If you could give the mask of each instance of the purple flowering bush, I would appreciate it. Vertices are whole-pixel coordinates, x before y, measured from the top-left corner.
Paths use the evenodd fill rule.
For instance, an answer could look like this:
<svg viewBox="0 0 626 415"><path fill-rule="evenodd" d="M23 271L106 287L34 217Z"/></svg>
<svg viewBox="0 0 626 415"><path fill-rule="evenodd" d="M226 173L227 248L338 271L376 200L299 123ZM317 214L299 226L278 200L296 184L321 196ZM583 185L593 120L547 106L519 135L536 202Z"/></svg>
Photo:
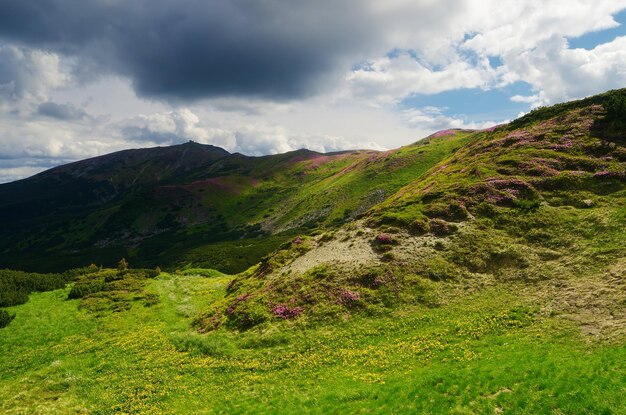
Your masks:
<svg viewBox="0 0 626 415"><path fill-rule="evenodd" d="M272 307L272 312L275 317L283 319L289 319L297 317L305 310L302 307L280 304Z"/></svg>
<svg viewBox="0 0 626 415"><path fill-rule="evenodd" d="M348 289L342 289L339 294L337 301L338 303L349 307L357 305L357 304L361 298L360 292L353 291Z"/></svg>

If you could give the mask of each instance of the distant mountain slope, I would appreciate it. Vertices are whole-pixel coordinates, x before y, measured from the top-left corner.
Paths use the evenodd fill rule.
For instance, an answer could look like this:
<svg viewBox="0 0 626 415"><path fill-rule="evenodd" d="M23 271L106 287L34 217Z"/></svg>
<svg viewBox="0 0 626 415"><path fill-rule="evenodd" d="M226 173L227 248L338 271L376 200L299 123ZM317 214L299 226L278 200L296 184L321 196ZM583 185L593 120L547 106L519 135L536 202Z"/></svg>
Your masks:
<svg viewBox="0 0 626 415"><path fill-rule="evenodd" d="M466 143L470 131L456 131L441 137L436 137L396 150L384 152L354 151L326 154L303 150L273 156L253 157L229 153L223 149L191 142L169 147L123 151L58 167L29 178L0 186L0 266L33 270L59 270L92 262L111 264L124 255L135 265L162 266L185 263L186 253L192 253L194 262L203 261L203 252L207 252L205 264L236 273L253 264L283 240L272 235L323 226L338 226L364 213ZM214 252L220 251L222 256L234 248L233 256L242 256L241 261L215 262ZM210 244L234 241L247 237L245 244L214 246Z"/></svg>

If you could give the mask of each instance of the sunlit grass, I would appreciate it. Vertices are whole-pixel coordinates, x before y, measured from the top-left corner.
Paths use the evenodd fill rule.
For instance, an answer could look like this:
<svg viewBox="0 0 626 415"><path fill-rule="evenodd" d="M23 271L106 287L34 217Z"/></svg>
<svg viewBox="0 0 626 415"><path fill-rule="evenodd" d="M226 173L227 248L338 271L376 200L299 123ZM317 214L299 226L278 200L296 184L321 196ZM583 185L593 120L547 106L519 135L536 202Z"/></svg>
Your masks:
<svg viewBox="0 0 626 415"><path fill-rule="evenodd" d="M145 290L159 295L160 303L148 307L138 299L129 310L96 317L79 308L80 300L66 300L68 289L32 295L29 303L12 308L19 317L0 333L0 410L11 413L153 413L499 413L623 413L622 400L626 383L626 349L620 344L607 345L584 342L577 328L555 319L540 318L532 301L497 287L440 308L412 307L375 319L356 316L335 324L301 328L296 324L240 333L221 330L203 336L190 330L191 319L223 294L230 276L211 277L163 275L151 281Z"/></svg>

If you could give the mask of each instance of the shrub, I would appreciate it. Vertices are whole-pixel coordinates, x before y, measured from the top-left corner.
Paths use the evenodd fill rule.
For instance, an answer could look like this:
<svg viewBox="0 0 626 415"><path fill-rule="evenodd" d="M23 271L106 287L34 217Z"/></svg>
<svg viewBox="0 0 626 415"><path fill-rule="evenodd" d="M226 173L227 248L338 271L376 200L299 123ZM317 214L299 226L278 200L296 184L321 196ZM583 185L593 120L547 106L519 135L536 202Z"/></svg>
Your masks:
<svg viewBox="0 0 626 415"><path fill-rule="evenodd" d="M121 258L119 262L118 263L118 270L122 272L125 272L129 267L129 265L125 258Z"/></svg>
<svg viewBox="0 0 626 415"><path fill-rule="evenodd" d="M606 116L605 120L621 126L626 118L626 95L622 93L615 93L610 97L604 105L606 112Z"/></svg>
<svg viewBox="0 0 626 415"><path fill-rule="evenodd" d="M391 252L386 252L381 256L381 260L382 260L386 262L390 262L394 260L395 259L395 255Z"/></svg>
<svg viewBox="0 0 626 415"><path fill-rule="evenodd" d="M441 236L446 236L451 234L457 231L457 226L440 219L431 219L429 223L430 230L434 235Z"/></svg>
<svg viewBox="0 0 626 415"><path fill-rule="evenodd" d="M26 303L28 300L28 292L21 290L15 290L11 288L3 287L0 282L0 306L7 307Z"/></svg>
<svg viewBox="0 0 626 415"><path fill-rule="evenodd" d="M392 236L388 234L382 233L373 238L371 245L374 250L378 252L385 252L390 251L393 247L393 245L397 245L398 241Z"/></svg>
<svg viewBox="0 0 626 415"><path fill-rule="evenodd" d="M423 211L425 215L431 218L439 218L444 219L448 221L458 222L466 220L469 216L466 207L462 204L454 201L449 203L438 203L432 204L426 207Z"/></svg>
<svg viewBox="0 0 626 415"><path fill-rule="evenodd" d="M425 219L417 219L411 223L409 227L409 230L412 234L420 236L425 234L428 233L429 229L429 225L427 220Z"/></svg>
<svg viewBox="0 0 626 415"><path fill-rule="evenodd" d="M277 305L273 307L272 312L276 318L288 319L298 317L304 310L302 307L285 305L281 304L282 305Z"/></svg>
<svg viewBox="0 0 626 415"><path fill-rule="evenodd" d="M562 172L555 176L551 177L545 178L537 182L538 186L545 190L577 190L585 187L588 179L591 175L588 173L580 171L569 171L565 172Z"/></svg>
<svg viewBox="0 0 626 415"><path fill-rule="evenodd" d="M323 235L319 238L319 242L325 242L333 240L335 236L335 233L333 232L329 232L322 234Z"/></svg>
<svg viewBox="0 0 626 415"><path fill-rule="evenodd" d="M107 282L111 282L121 280L124 278L124 274L120 271L118 270L108 269L104 271L103 271L98 275L103 276L104 276L104 281Z"/></svg>
<svg viewBox="0 0 626 415"><path fill-rule="evenodd" d="M68 295L68 299L74 299L83 298L90 294L92 294L103 290L105 286L105 283L103 279L97 279L99 280L82 281L75 283Z"/></svg>
<svg viewBox="0 0 626 415"><path fill-rule="evenodd" d="M245 330L251 328L268 320L269 316L267 302L263 299L258 297L254 298L249 294L243 294L233 300L227 309L226 312L229 324L237 328Z"/></svg>
<svg viewBox="0 0 626 415"><path fill-rule="evenodd" d="M539 200L535 199L529 200L531 199L518 199L514 201L514 205L515 207L523 212L527 213L536 211L540 206L541 202Z"/></svg>
<svg viewBox="0 0 626 415"><path fill-rule="evenodd" d="M27 272L8 270L0 270L0 307L17 305L22 304L28 301L28 295L32 292L50 291L65 287L68 282L76 278L77 273L51 274L27 273ZM79 272L85 273L87 269L80 269Z"/></svg>
<svg viewBox="0 0 626 415"><path fill-rule="evenodd" d="M158 294L153 293L149 293L144 296L144 306L146 307L150 307L159 303L160 302L160 298Z"/></svg>
<svg viewBox="0 0 626 415"><path fill-rule="evenodd" d="M444 259L440 257L434 257L426 262L425 274L430 280L437 281L443 281L452 279L456 278L459 272L458 268Z"/></svg>
<svg viewBox="0 0 626 415"><path fill-rule="evenodd" d="M0 310L0 328L3 328L9 325L11 321L15 318L15 314L11 314L5 310L1 309Z"/></svg>
<svg viewBox="0 0 626 415"><path fill-rule="evenodd" d="M361 296L359 292L348 290L350 289L342 289L339 294L337 301L340 304L350 307L357 305L359 303Z"/></svg>
<svg viewBox="0 0 626 415"><path fill-rule="evenodd" d="M396 244L397 242L394 237L388 234L380 234L376 236L375 241L377 244L384 245L389 245Z"/></svg>

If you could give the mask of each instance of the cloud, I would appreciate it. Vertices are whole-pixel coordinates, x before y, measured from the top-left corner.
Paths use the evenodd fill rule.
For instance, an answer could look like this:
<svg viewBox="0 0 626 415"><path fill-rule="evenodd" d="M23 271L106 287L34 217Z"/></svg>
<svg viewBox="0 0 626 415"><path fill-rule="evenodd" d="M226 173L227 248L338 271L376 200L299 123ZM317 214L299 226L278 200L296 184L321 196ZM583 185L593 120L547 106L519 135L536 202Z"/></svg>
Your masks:
<svg viewBox="0 0 626 415"><path fill-rule="evenodd" d="M432 132L451 128L470 129L482 129L490 127L501 122L490 121L486 121L478 123L455 117L448 116L443 113L444 109L436 107L425 107L421 108L407 109L402 112L402 118L409 126L418 127Z"/></svg>
<svg viewBox="0 0 626 415"><path fill-rule="evenodd" d="M373 105L397 102L414 93L429 94L460 88L493 88L524 79L540 91L543 87L532 74L520 67L520 56L528 55L527 63L532 66L531 58L541 59L542 50L538 45L618 26L612 15L625 8L624 0L556 0L546 1L459 0L433 1L389 0L322 0L315 2L294 2L239 0L136 0L132 2L113 0L40 0L34 1L6 0L0 3L0 38L33 50L47 50L50 57L64 55L75 79L84 80L104 74L113 74L129 78L139 95L184 104L200 98L219 98L226 107L230 99L251 98L269 101L299 99L344 88L353 99L371 99ZM498 57L505 65L496 69L489 65L489 57Z"/></svg>
<svg viewBox="0 0 626 415"><path fill-rule="evenodd" d="M72 160L61 160L30 158L19 158L21 159L1 160L0 167L0 183L4 183L28 177L63 163Z"/></svg>
<svg viewBox="0 0 626 415"><path fill-rule="evenodd" d="M9 111L13 113L30 110L32 106L46 99L51 90L69 84L70 77L61 69L59 56L52 53L4 44L0 44L0 110Z"/></svg>
<svg viewBox="0 0 626 415"><path fill-rule="evenodd" d="M113 73L130 78L139 95L174 100L187 100L210 97L237 96L289 99L312 95L340 83L347 68L357 62L381 55L393 48L422 48L432 61L452 39L462 39L464 14L473 4L463 0L423 1L393 0L382 4L377 0L322 0L314 2L295 2L239 0L137 0L130 2L103 0L39 0L32 2L5 0L0 3L0 37L37 49L51 50L80 60L72 69L80 79L92 74Z"/></svg>
<svg viewBox="0 0 626 415"><path fill-rule="evenodd" d="M560 37L553 37L542 42L532 51L527 51L509 59L506 64L509 72L518 79L528 81L537 92L534 96L525 97L515 96L511 98L518 102L528 102L534 107L587 96L610 89L626 86L626 36L616 38L612 41L599 45L592 50L578 49L570 49L566 40Z"/></svg>
<svg viewBox="0 0 626 415"><path fill-rule="evenodd" d="M618 26L613 16L626 7L625 0L483 0L329 0L292 2L241 0L136 0L129 2L118 0L5 0L0 3L0 159L0 168L19 177L18 166L5 164L11 159L67 160L88 157L125 148L172 144L190 140L218 145L230 150L255 155L308 148L323 152L352 148L391 148L414 141L434 131L449 128L481 128L491 123L477 123L462 114L453 114L438 100L439 107L404 108L412 95L419 94L421 103L429 95L465 88L488 90L502 88L520 81L531 85L531 92L510 97L512 101L533 107L581 97L626 85L626 40L620 36L589 50L569 48L569 38Z"/></svg>
<svg viewBox="0 0 626 415"><path fill-rule="evenodd" d="M380 145L373 142L353 140L343 137L324 134L297 134L282 126L265 122L251 122L247 125L233 126L212 126L200 121L199 117L187 107L181 110L137 116L123 121L118 124L118 134L123 141L168 145L185 142L191 140L204 144L210 144L222 147L232 152L238 152L248 155L257 156L287 152L303 148L321 152L327 152L358 148L368 148L383 149Z"/></svg>
<svg viewBox="0 0 626 415"><path fill-rule="evenodd" d="M215 0L140 0L129 2L98 0L87 2L75 0L39 0L35 2L24 2L20 0L5 0L0 5L0 36L36 48L47 48L77 57L97 70L125 75L131 78L138 93L147 96L191 99L210 96L239 95L281 98L300 96L312 92L316 81L354 50L360 50L372 40L369 25L372 16L364 15L354 1L333 1L284 3L277 1L259 2L248 0L221 1Z"/></svg>
<svg viewBox="0 0 626 415"><path fill-rule="evenodd" d="M61 120L79 120L88 117L87 113L83 110L74 106L73 104L69 103L63 104L50 101L40 103L37 109L37 114Z"/></svg>
<svg viewBox="0 0 626 415"><path fill-rule="evenodd" d="M409 53L404 52L392 57L385 57L369 62L361 68L352 71L347 78L353 96L369 100L373 104L395 103L413 94L434 94L445 91L463 88L486 88L493 84L496 73L486 58L477 65L473 65L456 57L441 68L436 68L424 63Z"/></svg>

